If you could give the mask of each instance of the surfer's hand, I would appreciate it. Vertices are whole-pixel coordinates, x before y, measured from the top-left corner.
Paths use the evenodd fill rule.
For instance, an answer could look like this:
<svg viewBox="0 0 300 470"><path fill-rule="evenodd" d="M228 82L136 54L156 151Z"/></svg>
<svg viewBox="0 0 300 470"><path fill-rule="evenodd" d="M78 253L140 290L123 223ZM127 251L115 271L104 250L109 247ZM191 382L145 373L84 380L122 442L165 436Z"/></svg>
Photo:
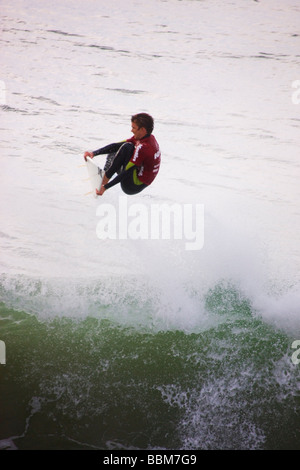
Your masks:
<svg viewBox="0 0 300 470"><path fill-rule="evenodd" d="M94 157L93 152L89 152L87 150L84 154L84 158L86 162L87 157L93 158Z"/></svg>

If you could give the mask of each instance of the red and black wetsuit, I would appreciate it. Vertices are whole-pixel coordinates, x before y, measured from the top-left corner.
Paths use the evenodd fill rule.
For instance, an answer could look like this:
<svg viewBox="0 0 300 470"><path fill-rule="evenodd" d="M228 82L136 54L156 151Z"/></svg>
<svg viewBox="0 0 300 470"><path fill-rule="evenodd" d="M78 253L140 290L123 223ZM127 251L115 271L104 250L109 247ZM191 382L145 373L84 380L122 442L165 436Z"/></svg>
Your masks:
<svg viewBox="0 0 300 470"><path fill-rule="evenodd" d="M125 141L108 145L93 152L94 156L102 154L113 154L113 161L111 165L105 172L109 180L116 172L120 174L104 186L106 190L120 182L123 190L126 194L136 194L152 183L158 172L160 167L161 155L158 143L152 134L147 134L144 138L137 140L133 137Z"/></svg>

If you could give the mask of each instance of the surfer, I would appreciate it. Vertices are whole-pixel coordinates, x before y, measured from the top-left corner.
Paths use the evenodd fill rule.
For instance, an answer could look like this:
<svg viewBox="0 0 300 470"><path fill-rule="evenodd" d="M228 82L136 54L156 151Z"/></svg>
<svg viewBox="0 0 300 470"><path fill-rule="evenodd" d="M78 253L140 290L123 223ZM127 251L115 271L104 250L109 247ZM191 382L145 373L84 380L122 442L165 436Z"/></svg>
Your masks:
<svg viewBox="0 0 300 470"><path fill-rule="evenodd" d="M151 184L158 172L160 167L161 155L158 143L152 134L154 126L154 120L148 113L139 113L131 116L131 131L134 135L125 141L111 144L92 152L86 151L84 154L84 158L88 157L92 158L101 154L108 154L104 169L105 173L100 190L96 190L97 195L102 195L104 191L117 184L120 183L123 191L130 195L138 193ZM112 181L111 178L116 173L118 174Z"/></svg>

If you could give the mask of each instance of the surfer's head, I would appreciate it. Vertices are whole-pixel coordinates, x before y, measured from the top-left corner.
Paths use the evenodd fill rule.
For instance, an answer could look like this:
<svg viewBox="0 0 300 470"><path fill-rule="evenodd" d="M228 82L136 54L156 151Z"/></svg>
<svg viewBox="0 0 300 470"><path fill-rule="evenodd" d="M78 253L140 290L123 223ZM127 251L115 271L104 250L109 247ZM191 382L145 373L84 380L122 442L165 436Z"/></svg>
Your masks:
<svg viewBox="0 0 300 470"><path fill-rule="evenodd" d="M153 130L154 126L154 122L153 117L146 113L139 113L137 114L132 116L131 118L131 122L136 124L137 125L139 129L143 128L145 129L147 134L151 134Z"/></svg>

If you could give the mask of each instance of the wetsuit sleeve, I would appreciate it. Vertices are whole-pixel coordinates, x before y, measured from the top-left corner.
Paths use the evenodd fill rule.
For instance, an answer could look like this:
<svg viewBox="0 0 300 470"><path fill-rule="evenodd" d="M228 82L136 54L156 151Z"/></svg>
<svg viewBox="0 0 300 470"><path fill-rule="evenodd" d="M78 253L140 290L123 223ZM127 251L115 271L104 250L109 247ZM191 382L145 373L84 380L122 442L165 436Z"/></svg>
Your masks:
<svg viewBox="0 0 300 470"><path fill-rule="evenodd" d="M93 151L93 155L96 156L101 154L105 154L114 153L118 151L121 146L124 142L124 141L117 143L113 143L99 149L95 151Z"/></svg>

